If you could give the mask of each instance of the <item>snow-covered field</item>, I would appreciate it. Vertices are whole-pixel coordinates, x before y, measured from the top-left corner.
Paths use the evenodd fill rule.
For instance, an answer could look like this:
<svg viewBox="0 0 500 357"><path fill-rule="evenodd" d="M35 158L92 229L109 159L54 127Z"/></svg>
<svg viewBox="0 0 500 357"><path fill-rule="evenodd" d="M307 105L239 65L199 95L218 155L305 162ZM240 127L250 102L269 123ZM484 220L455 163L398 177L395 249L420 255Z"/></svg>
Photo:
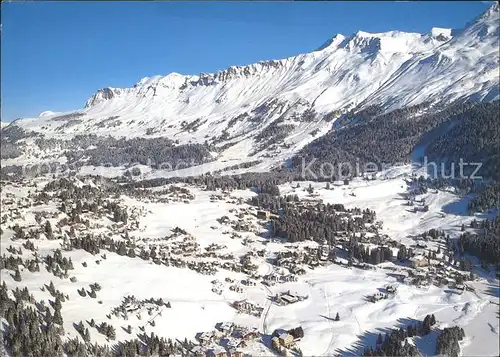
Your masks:
<svg viewBox="0 0 500 357"><path fill-rule="evenodd" d="M269 287L260 283L252 287L244 287L241 293L230 291L224 282L226 278L242 280L247 274L221 270L214 275L201 275L190 269L170 267L109 252L93 255L79 249L63 253L72 259L74 267L70 272L78 281L57 278L43 268L36 274L22 268L22 282L13 281L12 271L1 270L1 278L10 288L27 286L37 299L49 300L51 294L39 288L52 281L57 289L70 296L63 306L64 325L67 336L79 336L72 324L92 319L111 323L116 327L117 341L131 338L124 330L130 324L136 334L143 325L147 333L154 331L161 336L194 340L196 333L212 330L216 323L226 321L257 328L267 337L276 329L286 329L302 326L306 336L297 344L306 355L356 355L362 353L364 344L374 345L378 332L396 326L404 326L429 314L435 314L439 328L458 325L466 330L466 339L462 343L463 355L498 355L498 280L476 267L478 279L470 284L476 288L475 292L465 291L462 295L446 287L429 286L421 288L396 282L396 278L387 274L402 269L392 263L379 264L375 270L364 270L333 265L309 269L297 281ZM299 182L301 188L296 188L297 182L280 186L281 195L295 193L304 198L307 194L304 189L310 184L325 202L342 203L347 207L368 208L377 212L377 219L383 221L383 233L406 244L411 242L411 236L436 227L455 237L462 223L467 224L473 217L464 215L467 198L461 198L450 192L430 192L424 196L429 205L429 212L410 212L399 194L406 191L405 179L411 172L411 167L401 167L384 172L374 181L354 180L349 185L333 184L333 189L327 190L324 183ZM228 227L218 223L217 218L226 215L233 218L231 211L250 206L234 202L239 198L247 198L256 194L250 191L233 191L228 200L210 201L211 192L189 187L196 198L189 202L149 203L123 196L119 199L130 208L140 206L145 214L140 217L138 229L129 232L138 242L147 243L167 235L174 227L180 227L193 236L202 248L214 243L227 246L222 250L237 256L252 250L266 249L268 257L285 248L283 243L269 241L252 232L242 233L243 237L251 238L252 242L245 244L226 233ZM162 308L150 315L142 310L140 318L134 312L127 320L114 316L106 317L127 295L135 295L138 299L159 298L171 302L171 308ZM308 295L309 299L287 306L272 305L268 296L287 290ZM239 314L228 304L244 298L265 308L261 318ZM399 286L395 297L373 303L364 299L389 283ZM33 240L42 256L59 247L59 241ZM12 231L3 227L1 252L6 255L8 246L21 247L21 241L10 241ZM76 290L96 282L102 286L96 298L82 297ZM428 355L434 354L433 334L416 340L421 351ZM245 351L254 355L271 354L270 350L260 341L246 346ZM264 258L255 257L259 273L264 275L276 269ZM2 191L2 199L10 192L17 197L26 196L28 189L5 186ZM33 222L34 210L50 210L51 206L43 207L24 208L22 220ZM212 292L214 278L224 283L222 295ZM92 341L106 343L105 337L91 328ZM258 220L252 220L258 232ZM341 321L333 320L338 312ZM29 251L24 250L24 256L29 257ZM154 326L146 323L153 320Z"/></svg>
<svg viewBox="0 0 500 357"><path fill-rule="evenodd" d="M410 178L413 173L423 174L423 168L415 171L413 166L409 165L397 167L378 173L376 181L355 180L345 187L340 181L332 186L333 190L327 190L325 183L311 182L307 181L299 182L301 188L297 189L295 183L280 186L280 194L296 194L302 198L307 197L307 193L304 189L311 185L326 203L342 203L348 208L358 207L363 209L368 208L377 212L377 218L383 222L383 233L388 234L391 238L405 243L407 237L415 236L432 228L437 228L446 230L450 236L456 236L462 223L467 224L476 217L467 215L467 203L473 196L461 197L453 193L454 189L450 187L449 191L439 191L431 190L426 194L420 195L419 199L423 198L429 206L429 212L415 212L404 204L408 201L401 195L408 190L405 180Z"/></svg>

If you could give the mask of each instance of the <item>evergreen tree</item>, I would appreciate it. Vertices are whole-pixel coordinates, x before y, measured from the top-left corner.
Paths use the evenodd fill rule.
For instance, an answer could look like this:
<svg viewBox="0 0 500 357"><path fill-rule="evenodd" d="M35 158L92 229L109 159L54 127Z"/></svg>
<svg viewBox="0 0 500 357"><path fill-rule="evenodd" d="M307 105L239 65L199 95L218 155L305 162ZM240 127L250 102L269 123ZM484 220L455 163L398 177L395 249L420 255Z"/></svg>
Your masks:
<svg viewBox="0 0 500 357"><path fill-rule="evenodd" d="M436 324L436 319L434 314L432 314L430 320L430 325L432 326Z"/></svg>
<svg viewBox="0 0 500 357"><path fill-rule="evenodd" d="M14 279L15 281L20 282L22 279L19 269L18 268L15 272Z"/></svg>
<svg viewBox="0 0 500 357"><path fill-rule="evenodd" d="M379 333L377 339L377 345L381 345L383 343L383 339L381 333Z"/></svg>
<svg viewBox="0 0 500 357"><path fill-rule="evenodd" d="M430 333L431 329L431 317L430 315L426 315L423 322L423 334L426 335Z"/></svg>
<svg viewBox="0 0 500 357"><path fill-rule="evenodd" d="M45 233L48 239L52 239L54 238L53 231L50 221L47 220L45 224Z"/></svg>
<svg viewBox="0 0 500 357"><path fill-rule="evenodd" d="M59 296L56 296L54 304L54 314L53 319L54 323L58 324L62 326L63 322L63 317L62 319L61 311L62 305Z"/></svg>
<svg viewBox="0 0 500 357"><path fill-rule="evenodd" d="M60 309L55 309L53 318L53 322L57 324L61 325L63 324L63 320Z"/></svg>

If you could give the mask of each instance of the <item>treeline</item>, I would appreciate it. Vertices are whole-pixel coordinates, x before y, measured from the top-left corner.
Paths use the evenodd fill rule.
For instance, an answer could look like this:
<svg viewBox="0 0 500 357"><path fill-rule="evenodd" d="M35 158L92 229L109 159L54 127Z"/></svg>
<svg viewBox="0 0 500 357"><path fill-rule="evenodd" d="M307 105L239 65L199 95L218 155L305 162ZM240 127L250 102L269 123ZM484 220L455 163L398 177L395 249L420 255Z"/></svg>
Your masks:
<svg viewBox="0 0 500 357"><path fill-rule="evenodd" d="M60 171L65 168L74 168L85 165L102 166L126 166L134 164L147 165L155 169L180 169L204 163L212 160L209 147L201 144L190 144L178 145L172 140L165 138L119 138L98 136L94 134L84 135L77 135L69 140L63 140L51 138L47 139L36 133L29 133L17 126L11 125L1 132L2 159L15 158L22 154L24 145L20 140L28 137L40 136L34 141L41 151L54 150L63 150L68 162L60 167ZM34 166L36 172L51 172L47 164L39 167ZM16 170L15 168L4 170L4 174Z"/></svg>
<svg viewBox="0 0 500 357"><path fill-rule="evenodd" d="M495 264L499 269L500 265L497 258L500 256L500 216L498 216L492 220L484 220L480 222L474 221L471 222L471 228L477 228L477 233L464 232L460 237L458 241L458 247L461 254L468 253L476 256L480 259L490 264Z"/></svg>
<svg viewBox="0 0 500 357"><path fill-rule="evenodd" d="M500 182L494 182L482 189L478 192L475 198L468 203L468 209L470 215L476 212L484 212L490 209L500 209Z"/></svg>
<svg viewBox="0 0 500 357"><path fill-rule="evenodd" d="M347 245L349 253L348 251L349 264L351 264L354 258L361 262L376 265L393 259L393 253L390 247L378 247L370 249L366 246L358 243L356 239L352 238ZM411 254L411 251L408 252Z"/></svg>
<svg viewBox="0 0 500 357"><path fill-rule="evenodd" d="M247 202L249 204L260 208L266 210L277 213L286 203L295 202L299 202L299 197L296 195L288 195L283 197L274 195L267 193L261 193L256 196L251 197Z"/></svg>
<svg viewBox="0 0 500 357"><path fill-rule="evenodd" d="M200 186L204 186L208 191L223 190L228 191L254 188L258 191L261 186L279 185L299 179L299 175L284 171L282 172L272 172L246 173L239 175L223 176L207 174L198 176L159 178L123 183L122 188L149 188L179 183Z"/></svg>
<svg viewBox="0 0 500 357"><path fill-rule="evenodd" d="M0 289L0 316L4 318L7 322L3 334L3 343L7 350L10 350L13 357L62 356L64 349L61 337L65 333L62 324L63 322L61 314L61 300L57 297L53 303L53 314L48 306L37 302L35 307L32 306L35 302L34 296L30 295L27 289L19 292L19 290L14 293L15 299L10 298L4 281Z"/></svg>
<svg viewBox="0 0 500 357"><path fill-rule="evenodd" d="M440 124L460 115L472 107L472 103L450 105L437 111L425 112L427 104L420 105L399 109L383 115L376 107L341 117L335 124L333 129L325 135L306 146L292 160L292 167L296 170L301 170L304 161L306 166L315 159L317 160L310 166L313 173L320 181L320 164L327 163L333 165L335 171L323 173L329 178L338 179L342 176L354 175L341 163L349 163L354 171L357 164L362 172L366 163L375 163L380 170L382 164L390 166L396 164L407 163L411 161L411 154L414 148L426 133L435 128ZM307 172L304 179L316 179Z"/></svg>
<svg viewBox="0 0 500 357"><path fill-rule="evenodd" d="M379 333L377 338L375 350L372 346L365 347L363 356L421 356L421 354L417 347L409 342L408 339L417 336L424 336L429 334L432 328L436 323L435 315L426 315L423 322L418 321L413 324L409 324L406 329L401 328L397 329L394 329L385 335L385 338Z"/></svg>
<svg viewBox="0 0 500 357"><path fill-rule="evenodd" d="M20 140L40 135L34 132L29 132L21 128L16 125L10 125L0 131L0 142L1 150L0 152L2 160L7 159L13 159L18 157L22 155L25 144L24 142L20 142Z"/></svg>
<svg viewBox="0 0 500 357"><path fill-rule="evenodd" d="M0 317L4 318L6 322L3 332L3 344L13 357L38 357L42 356L61 357L65 356L80 357L112 357L159 356L177 355L188 356L193 344L186 339L182 344L172 340L157 336L153 333L140 335L136 338L126 341L116 343L110 347L91 343L88 329L83 322L73 324L76 330L81 334L83 341L77 338L64 340L63 318L60 312L63 300L56 297L49 307L42 302L37 302L26 288L22 290L17 289L11 291L14 299L10 297L8 289L4 281L0 287ZM96 328L111 340L115 339L115 330L113 326L106 323L98 325L94 323L92 327ZM54 293L59 293L56 289Z"/></svg>
<svg viewBox="0 0 500 357"><path fill-rule="evenodd" d="M500 180L500 136L499 123L500 101L496 101L487 103L481 103L473 107L456 117L450 118L450 123L453 119L455 125L450 129L432 141L426 148L426 154L432 161L441 158L448 164L444 166L451 171L451 163L454 163L454 170L455 174L459 174L459 168L458 164L461 158L464 162L483 163L480 169L475 176L491 177L497 180ZM476 166L464 166L463 171L465 175L470 175Z"/></svg>
<svg viewBox="0 0 500 357"><path fill-rule="evenodd" d="M421 356L422 354L414 344L409 342L409 338L420 336L421 337L428 335L437 322L434 314L426 315L423 321L408 325L406 329L401 328L392 330L383 337L379 332L375 349L371 346L366 347L362 356ZM446 328L439 332L436 343L436 355L452 357L458 357L460 354L460 348L459 343L465 336L464 329L457 326Z"/></svg>
<svg viewBox="0 0 500 357"><path fill-rule="evenodd" d="M295 126L291 124L286 124L278 125L279 121L280 120L276 120L267 127L255 137L255 140L258 145L253 151L250 155L251 156L261 151L271 147L272 145L276 145L283 142L290 133L294 131Z"/></svg>
<svg viewBox="0 0 500 357"><path fill-rule="evenodd" d="M412 178L409 182L412 187L412 195L417 195L427 193L429 189L433 189L440 190L445 189L449 187L454 187L457 193L463 195L480 190L485 187L485 185L474 180L467 178L444 178L439 176L432 178L430 175L426 177L422 176L416 178Z"/></svg>
<svg viewBox="0 0 500 357"><path fill-rule="evenodd" d="M334 242L335 237L339 231L353 233L366 231L366 224L373 223L375 219L375 212L367 209L363 210L358 208L346 210L343 205L337 204L318 204L312 207L299 207L292 203L285 202L282 208L282 214L276 219L271 219L271 232L274 236L286 238L291 242L313 240L321 243L325 240L330 244Z"/></svg>
<svg viewBox="0 0 500 357"><path fill-rule="evenodd" d="M444 328L440 334L437 339L436 346L436 355L444 355L450 357L456 357L460 356L460 347L459 342L465 337L465 333L463 328L456 326L449 328Z"/></svg>
<svg viewBox="0 0 500 357"><path fill-rule="evenodd" d="M201 164L212 159L208 148L201 144L193 144L177 145L169 139L165 138L134 138L126 139L124 138L116 139L112 137L96 137L92 144L92 148L89 147L82 149L81 143L78 143L78 139L71 139L76 142L74 148L65 152L69 164L77 163L80 165L106 166L104 165L117 166L136 164L148 165L155 169L179 169Z"/></svg>
<svg viewBox="0 0 500 357"><path fill-rule="evenodd" d="M238 164L226 167L218 171L220 172L225 172L235 170L248 168L259 164L263 161L260 160L252 160L254 161L245 162Z"/></svg>
<svg viewBox="0 0 500 357"><path fill-rule="evenodd" d="M16 257L13 255L6 256L4 253L0 258L0 270L4 269L11 270L15 272L14 278L17 282L22 280L19 269L19 265L22 265L31 272L39 272L40 268L39 263L37 259L26 259L24 260L20 257Z"/></svg>
<svg viewBox="0 0 500 357"><path fill-rule="evenodd" d="M353 176L358 165L360 173L366 169L382 169L382 164L387 166L410 162L412 151L425 135L445 123L458 123L452 129L432 140L425 151L432 159L446 157L448 162L455 162L455 171L460 158L467 162L482 162L483 166L479 174L486 177L491 176L499 178L500 166L500 140L498 132L497 114L499 107L499 102L475 104L471 102L455 104L430 110L427 103L395 110L389 113L381 114L381 108L376 106L366 108L360 111L352 111L339 118L330 132L309 144L293 157L291 168L282 168L275 170L275 174L281 176L292 176L315 180L331 180L338 179L342 176ZM158 169L165 163L170 167L185 168L212 160L210 152L214 148L207 145L197 144L176 145L172 140L165 138L124 138L102 137L94 135L78 135L70 140L64 140L37 138L36 143L41 150L57 148L64 150L69 165L104 165L119 166L140 163ZM13 124L2 131L2 158L14 157L20 153L19 139L40 134L28 133ZM279 119L258 134L255 140L267 146L276 144L294 128L288 125L278 125ZM319 169L324 162L333 166L334 172L323 172L328 177L321 177ZM22 172L21 168L2 168L2 174ZM302 172L303 163L315 173ZM365 163L373 163L378 167L365 167ZM347 163L351 165L352 170L342 165ZM306 111L310 116L315 115ZM312 165L307 165L316 160Z"/></svg>
<svg viewBox="0 0 500 357"><path fill-rule="evenodd" d="M185 184L204 187L209 191L223 190L227 191L249 189L253 189L257 192L273 187L272 190L276 190L277 186L286 183L300 179L299 175L284 171L282 172L259 172L255 173L251 172L238 175L229 175L223 176L219 175L205 174L197 176L173 177L165 177L136 181L132 181L124 176L120 178L108 178L97 175L90 175L79 177L82 182L92 181L93 185L85 184L75 184L75 180L70 178L62 178L54 179L45 186L43 192L59 191L57 194L59 198L64 199L70 197L81 199L92 197L97 194L104 199L105 195L114 194L120 194L141 195L144 189L151 188L173 184ZM155 192L147 191L147 195L153 195Z"/></svg>

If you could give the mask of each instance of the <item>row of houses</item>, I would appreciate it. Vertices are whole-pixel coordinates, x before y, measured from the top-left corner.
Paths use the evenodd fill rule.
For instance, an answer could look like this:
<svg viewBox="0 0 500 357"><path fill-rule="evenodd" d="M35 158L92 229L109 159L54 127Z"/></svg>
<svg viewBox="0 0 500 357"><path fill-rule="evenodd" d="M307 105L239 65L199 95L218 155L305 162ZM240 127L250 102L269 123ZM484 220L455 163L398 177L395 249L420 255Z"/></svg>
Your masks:
<svg viewBox="0 0 500 357"><path fill-rule="evenodd" d="M298 277L296 275L292 274L280 274L273 273L263 276L263 280L262 283L269 286L273 286L277 284L277 283L296 282L298 281Z"/></svg>
<svg viewBox="0 0 500 357"><path fill-rule="evenodd" d="M258 317L260 317L264 309L263 307L254 304L244 299L245 300L235 301L232 303L232 307L236 309L239 313L243 313L251 315Z"/></svg>

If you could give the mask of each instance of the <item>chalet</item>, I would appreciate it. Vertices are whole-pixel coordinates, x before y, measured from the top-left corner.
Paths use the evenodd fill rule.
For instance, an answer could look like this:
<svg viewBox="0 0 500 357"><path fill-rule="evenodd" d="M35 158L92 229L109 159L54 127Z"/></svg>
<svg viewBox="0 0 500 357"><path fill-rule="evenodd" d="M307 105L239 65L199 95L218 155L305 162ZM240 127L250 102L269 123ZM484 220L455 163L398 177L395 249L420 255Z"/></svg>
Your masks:
<svg viewBox="0 0 500 357"><path fill-rule="evenodd" d="M297 265L293 265L295 266L291 266L289 269L291 273L299 275L302 275L306 273L305 269Z"/></svg>
<svg viewBox="0 0 500 357"><path fill-rule="evenodd" d="M319 261L315 259L313 259L310 261L309 262L310 267L314 268L319 266Z"/></svg>
<svg viewBox="0 0 500 357"><path fill-rule="evenodd" d="M370 301L375 303L376 302L383 299L384 297L384 295L382 293L378 292L376 293L371 296L370 297Z"/></svg>
<svg viewBox="0 0 500 357"><path fill-rule="evenodd" d="M204 348L200 345L195 345L191 350L191 352L194 356L199 357L205 357L206 355Z"/></svg>
<svg viewBox="0 0 500 357"><path fill-rule="evenodd" d="M244 285L249 286L256 286L256 283L253 281L249 279L244 279L240 282Z"/></svg>
<svg viewBox="0 0 500 357"><path fill-rule="evenodd" d="M238 338L231 337L228 339L227 346L227 347L231 353L231 350L235 350L238 348L242 348L246 347L246 343L245 341ZM241 339L241 333L237 333L237 334ZM242 331L237 331L240 332ZM234 333L233 336L235 335Z"/></svg>
<svg viewBox="0 0 500 357"><path fill-rule="evenodd" d="M113 223L112 225L112 229L119 229L125 226L125 223L123 222L116 222L118 223Z"/></svg>
<svg viewBox="0 0 500 357"><path fill-rule="evenodd" d="M287 333L283 333L278 336L279 343L280 345L285 347L286 348L290 347L292 346L294 342L294 338L291 334Z"/></svg>
<svg viewBox="0 0 500 357"><path fill-rule="evenodd" d="M250 310L253 308L253 304L252 304L246 300L239 300L241 301L236 301L233 303L233 307L239 310Z"/></svg>
<svg viewBox="0 0 500 357"><path fill-rule="evenodd" d="M320 253L320 256L319 260L323 262L326 262L329 256L329 250L328 246L322 246Z"/></svg>
<svg viewBox="0 0 500 357"><path fill-rule="evenodd" d="M277 296L277 301L281 304L292 304L300 300L299 299L297 296L296 296L288 292L288 293L281 294Z"/></svg>
<svg viewBox="0 0 500 357"><path fill-rule="evenodd" d="M260 219L268 219L269 215L269 212L265 211L257 211L257 218Z"/></svg>
<svg viewBox="0 0 500 357"><path fill-rule="evenodd" d="M281 280L285 282L294 282L298 280L297 277L292 274L289 274L281 276Z"/></svg>
<svg viewBox="0 0 500 357"><path fill-rule="evenodd" d="M87 229L86 225L81 223L78 223L74 225L75 229L79 231L83 231Z"/></svg>
<svg viewBox="0 0 500 357"><path fill-rule="evenodd" d="M217 346L207 352L207 356L210 357L227 357L227 353L225 349L221 346Z"/></svg>
<svg viewBox="0 0 500 357"><path fill-rule="evenodd" d="M203 332L198 334L197 334L196 338L197 338L201 345L205 345L209 344L214 341L214 337L213 333L209 332Z"/></svg>
<svg viewBox="0 0 500 357"><path fill-rule="evenodd" d="M241 287L237 285L232 285L228 288L232 291L234 291L238 293L244 292L243 291L242 287Z"/></svg>
<svg viewBox="0 0 500 357"><path fill-rule="evenodd" d="M273 337L271 342L274 349L278 349L280 346L279 338L277 337Z"/></svg>
<svg viewBox="0 0 500 357"><path fill-rule="evenodd" d="M309 207L313 204L323 203L323 198L303 197L302 200L297 203L296 204L297 207L304 207L309 206Z"/></svg>
<svg viewBox="0 0 500 357"><path fill-rule="evenodd" d="M385 291L386 289L387 293L394 294L397 292L397 286L395 285L388 285L387 287L386 285Z"/></svg>
<svg viewBox="0 0 500 357"><path fill-rule="evenodd" d="M232 331L234 327L234 324L231 322L221 322L216 325L216 328L220 331L225 334L230 334Z"/></svg>
<svg viewBox="0 0 500 357"><path fill-rule="evenodd" d="M247 341L253 340L258 338L259 337L259 333L257 328L254 327L246 331L242 334L243 339Z"/></svg>
<svg viewBox="0 0 500 357"><path fill-rule="evenodd" d="M241 351L234 349L232 350L230 350L229 353L230 357L243 357L243 353Z"/></svg>
<svg viewBox="0 0 500 357"><path fill-rule="evenodd" d="M421 255L417 256L416 256L409 259L410 265L412 268L423 267L428 265L428 259Z"/></svg>
<svg viewBox="0 0 500 357"><path fill-rule="evenodd" d="M279 280L279 276L274 274L270 274L268 275L267 275L263 277L265 281L270 282L278 282Z"/></svg>

